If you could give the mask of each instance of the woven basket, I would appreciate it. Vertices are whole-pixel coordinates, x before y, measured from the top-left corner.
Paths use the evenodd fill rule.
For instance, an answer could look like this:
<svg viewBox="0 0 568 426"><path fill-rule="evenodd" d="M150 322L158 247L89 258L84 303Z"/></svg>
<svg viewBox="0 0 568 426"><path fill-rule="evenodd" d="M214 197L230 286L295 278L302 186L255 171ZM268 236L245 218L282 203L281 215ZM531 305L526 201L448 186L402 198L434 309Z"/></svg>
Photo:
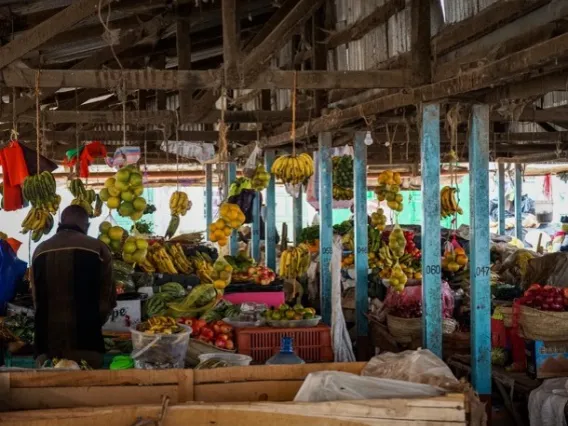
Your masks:
<svg viewBox="0 0 568 426"><path fill-rule="evenodd" d="M422 318L403 318L391 315L387 315L387 324L389 332L398 343L407 344L411 344L414 338L420 338L422 335Z"/></svg>
<svg viewBox="0 0 568 426"><path fill-rule="evenodd" d="M553 341L562 341L567 339L568 333L568 312L553 312L537 310L523 305L520 307L519 324L523 337L534 340Z"/></svg>
<svg viewBox="0 0 568 426"><path fill-rule="evenodd" d="M513 310L512 306L501 306L499 309L503 316L503 320L505 327L509 328L513 327Z"/></svg>

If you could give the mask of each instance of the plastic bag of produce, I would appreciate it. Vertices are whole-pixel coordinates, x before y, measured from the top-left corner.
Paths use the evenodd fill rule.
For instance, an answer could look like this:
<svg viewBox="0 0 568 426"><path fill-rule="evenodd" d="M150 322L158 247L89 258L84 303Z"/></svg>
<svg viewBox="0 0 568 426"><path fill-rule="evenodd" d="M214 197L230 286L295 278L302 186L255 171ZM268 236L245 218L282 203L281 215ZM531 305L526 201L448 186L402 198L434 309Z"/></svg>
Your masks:
<svg viewBox="0 0 568 426"><path fill-rule="evenodd" d="M323 371L309 374L294 398L294 402L316 402L350 400L384 399L391 398L432 397L444 394L443 390L426 384L412 383L396 380L371 377L363 377L351 373Z"/></svg>
<svg viewBox="0 0 568 426"><path fill-rule="evenodd" d="M407 286L400 292L394 291L391 287L387 291L387 295L384 302L385 308L392 312L398 310L406 312L410 315L412 309L422 308L422 285L418 285L416 286ZM442 288L441 292L442 304L442 312L444 318L451 318L453 313L455 303L452 291L449 285L446 281L442 281Z"/></svg>
<svg viewBox="0 0 568 426"><path fill-rule="evenodd" d="M386 353L373 357L366 365L361 373L362 376L371 376L377 378L399 380L433 386L451 391L461 391L463 386L453 374L449 367L439 358L430 351L426 349L421 349L414 351L406 351L399 353Z"/></svg>
<svg viewBox="0 0 568 426"><path fill-rule="evenodd" d="M406 239L403 230L397 223L393 229L389 236L389 240L388 244L392 254L394 257L399 258L403 256L405 251L406 243Z"/></svg>
<svg viewBox="0 0 568 426"><path fill-rule="evenodd" d="M224 257L219 257L215 262L213 266L213 270L210 275L213 281L212 283L217 290L222 290L230 284L232 276L233 271L233 267L227 261Z"/></svg>
<svg viewBox="0 0 568 426"><path fill-rule="evenodd" d="M259 146L257 141L252 152L249 156L244 166L243 171L244 176L252 179L255 174L256 170L257 164L261 158L262 150Z"/></svg>

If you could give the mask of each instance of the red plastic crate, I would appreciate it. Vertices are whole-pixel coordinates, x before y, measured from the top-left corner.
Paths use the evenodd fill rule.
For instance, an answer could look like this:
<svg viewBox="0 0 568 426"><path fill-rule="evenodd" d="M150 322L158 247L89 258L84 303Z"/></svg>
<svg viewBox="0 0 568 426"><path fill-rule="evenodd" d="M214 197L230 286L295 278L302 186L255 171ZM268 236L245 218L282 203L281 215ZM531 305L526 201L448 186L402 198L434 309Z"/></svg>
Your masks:
<svg viewBox="0 0 568 426"><path fill-rule="evenodd" d="M255 364L264 363L280 350L281 342L281 337L293 337L293 347L296 354L306 362L332 362L334 358L331 339L331 331L329 326L325 325L318 325L317 327L301 328L276 328L272 327L240 328L235 328L235 336L237 351L238 353L248 355L252 357Z"/></svg>

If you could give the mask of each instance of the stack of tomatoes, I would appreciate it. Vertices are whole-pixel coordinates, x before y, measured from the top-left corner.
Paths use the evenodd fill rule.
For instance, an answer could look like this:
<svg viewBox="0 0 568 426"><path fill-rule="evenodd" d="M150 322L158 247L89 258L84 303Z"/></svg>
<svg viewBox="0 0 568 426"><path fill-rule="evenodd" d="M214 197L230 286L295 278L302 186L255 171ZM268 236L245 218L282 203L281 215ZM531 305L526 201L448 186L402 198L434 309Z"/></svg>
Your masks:
<svg viewBox="0 0 568 426"><path fill-rule="evenodd" d="M538 284L532 284L525 292L523 297L520 302L523 305L536 309L544 311L555 311L559 312L568 310L568 288L561 288L548 285L542 286Z"/></svg>
<svg viewBox="0 0 568 426"><path fill-rule="evenodd" d="M220 349L233 350L235 349L233 330L232 326L220 320L207 323L203 320L199 319L181 318L177 321L182 324L190 326L192 329L192 338L214 345Z"/></svg>

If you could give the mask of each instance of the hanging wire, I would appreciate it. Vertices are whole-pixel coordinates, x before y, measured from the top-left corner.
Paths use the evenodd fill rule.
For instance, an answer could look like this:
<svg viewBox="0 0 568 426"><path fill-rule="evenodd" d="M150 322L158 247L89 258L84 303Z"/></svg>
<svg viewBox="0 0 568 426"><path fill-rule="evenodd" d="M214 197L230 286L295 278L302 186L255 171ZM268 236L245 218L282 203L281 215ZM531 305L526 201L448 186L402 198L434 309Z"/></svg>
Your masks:
<svg viewBox="0 0 568 426"><path fill-rule="evenodd" d="M127 99L126 90L126 84L125 80L123 80L122 93L122 120L123 142L123 146L125 147L127 143L126 138L127 133L126 132L126 103Z"/></svg>
<svg viewBox="0 0 568 426"><path fill-rule="evenodd" d="M180 122L179 111L176 111L176 125L175 129L176 141L176 179L177 191L179 191L180 182L179 161L179 149L180 145L179 140L179 130Z"/></svg>
<svg viewBox="0 0 568 426"><path fill-rule="evenodd" d="M35 93L36 107L36 152L37 170L38 175L40 171L40 156L41 144L40 121L40 103L39 96L40 70L37 70L36 75Z"/></svg>
<svg viewBox="0 0 568 426"><path fill-rule="evenodd" d="M294 71L293 78L292 106L292 125L291 129L292 149L292 156L295 157L296 155L296 117L297 95L297 71Z"/></svg>

